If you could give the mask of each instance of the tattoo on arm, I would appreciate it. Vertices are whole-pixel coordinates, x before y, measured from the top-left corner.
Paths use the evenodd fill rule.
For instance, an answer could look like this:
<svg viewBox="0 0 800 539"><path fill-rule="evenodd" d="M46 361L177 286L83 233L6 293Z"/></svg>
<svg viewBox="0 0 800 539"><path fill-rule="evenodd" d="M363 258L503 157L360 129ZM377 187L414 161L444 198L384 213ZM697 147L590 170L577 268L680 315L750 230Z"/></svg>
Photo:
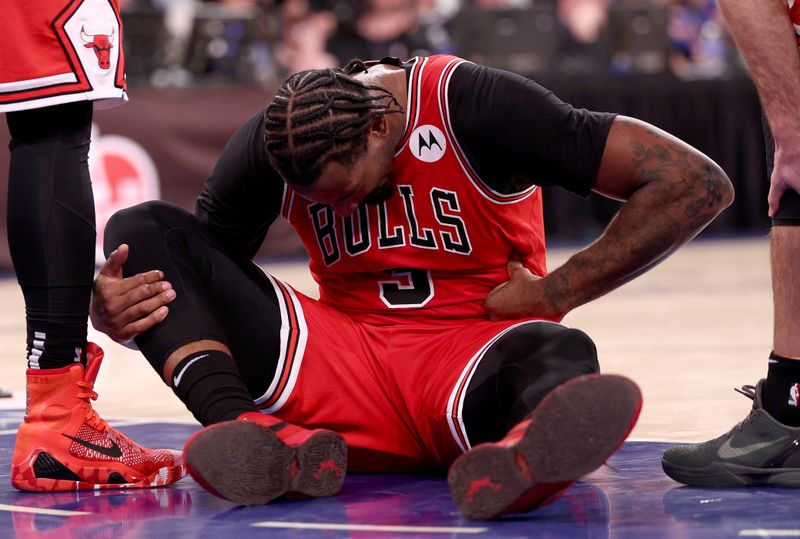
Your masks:
<svg viewBox="0 0 800 539"><path fill-rule="evenodd" d="M724 173L709 160L699 154L663 143L657 143L647 146L638 140L630 141L632 173L640 187L632 194L601 237L593 244L571 258L568 263L553 272L544 287L544 295L555 311L564 312L604 294L627 282L656 264L685 242L692 238L724 208L726 195L723 191L727 183Z"/></svg>
<svg viewBox="0 0 800 539"><path fill-rule="evenodd" d="M687 151L676 149L670 150L659 143L651 148L646 148L638 141L631 141L631 148L634 156L633 164L638 176L646 182L657 179L670 181L670 189L677 194L683 192L693 193L694 198L686 202L683 212L691 227L701 226L716 214L723 197L720 189L721 177L718 169L706 161L693 156Z"/></svg>

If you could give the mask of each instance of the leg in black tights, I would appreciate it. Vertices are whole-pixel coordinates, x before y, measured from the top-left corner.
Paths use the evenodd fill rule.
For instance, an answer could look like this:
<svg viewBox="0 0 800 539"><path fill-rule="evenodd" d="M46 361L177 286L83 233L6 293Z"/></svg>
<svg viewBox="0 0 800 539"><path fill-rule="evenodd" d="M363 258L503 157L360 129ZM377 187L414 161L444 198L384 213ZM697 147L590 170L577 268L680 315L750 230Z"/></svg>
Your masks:
<svg viewBox="0 0 800 539"><path fill-rule="evenodd" d="M599 372L596 349L592 340L583 331L548 322L532 322L514 328L499 339L487 350L468 387L463 413L466 430L472 445L500 440L505 436L509 429L519 422L533 410L550 390L578 376Z"/></svg>
<svg viewBox="0 0 800 539"><path fill-rule="evenodd" d="M79 102L40 109L6 113L11 138L10 149L11 153L8 194L8 232L9 246L16 274L25 299L29 367L47 369L61 367L82 359L86 344L88 311L95 264L95 222L93 198L88 168L88 161L92 116L92 102Z"/></svg>
<svg viewBox="0 0 800 539"><path fill-rule="evenodd" d="M182 375L179 387L171 381L176 392L202 424L212 423L243 411L243 394L249 403L246 408L254 410L253 399L266 391L274 374L279 353L281 320L279 305L273 288L266 276L251 261L234 259L195 216L173 205L162 202L149 202L119 212L109 221L105 235L105 247L107 252L126 242L130 248L128 260L124 267L125 276L157 269L164 272L164 280L169 281L176 292L176 299L169 304L169 313L163 321L136 338L136 343L157 372L162 376L166 359L182 346L199 341L213 341L226 345L235 361L235 370L228 369L225 374L230 403L229 410L212 411L206 410L213 387L214 398L220 396L220 386L210 381L224 369L219 355L211 354L211 359L220 365L212 370L204 353L181 360L174 373L181 373L195 357L202 356L206 363L196 362ZM198 389L187 390L184 379L189 379L189 387ZM239 378L245 385L235 383L233 377ZM195 385L190 379L197 378Z"/></svg>

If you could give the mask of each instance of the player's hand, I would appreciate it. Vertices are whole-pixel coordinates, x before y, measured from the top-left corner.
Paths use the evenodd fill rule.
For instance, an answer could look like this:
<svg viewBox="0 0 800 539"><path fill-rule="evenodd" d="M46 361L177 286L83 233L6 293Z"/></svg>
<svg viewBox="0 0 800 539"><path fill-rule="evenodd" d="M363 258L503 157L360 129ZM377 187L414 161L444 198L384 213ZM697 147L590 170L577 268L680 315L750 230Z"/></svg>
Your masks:
<svg viewBox="0 0 800 539"><path fill-rule="evenodd" d="M795 148L793 145L787 148L778 148L774 157L774 165L768 197L769 209L769 216L774 216L780 205L780 201L783 194L787 189L793 189L800 194L800 148Z"/></svg>
<svg viewBox="0 0 800 539"><path fill-rule="evenodd" d="M110 254L95 280L90 307L90 318L94 328L106 334L115 341L123 344L129 342L136 336L162 321L168 314L167 304L175 299L175 292L169 282L163 281L163 273L158 270L137 274L127 278L123 277L122 268L128 257L129 247L123 244Z"/></svg>
<svg viewBox="0 0 800 539"><path fill-rule="evenodd" d="M491 320L514 319L533 317L549 319L560 319L560 313L555 313L545 297L542 279L535 275L517 260L512 260L507 265L509 280L495 287L489 294L484 304Z"/></svg>

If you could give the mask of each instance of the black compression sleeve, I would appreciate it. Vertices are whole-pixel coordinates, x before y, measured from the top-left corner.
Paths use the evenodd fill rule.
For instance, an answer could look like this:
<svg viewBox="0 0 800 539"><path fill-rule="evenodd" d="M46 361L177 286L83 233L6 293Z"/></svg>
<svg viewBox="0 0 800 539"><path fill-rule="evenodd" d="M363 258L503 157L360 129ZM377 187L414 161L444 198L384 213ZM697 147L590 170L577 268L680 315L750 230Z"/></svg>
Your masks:
<svg viewBox="0 0 800 539"><path fill-rule="evenodd" d="M240 127L229 140L197 201L195 214L209 226L215 236L233 251L248 258L252 258L262 243L270 226L279 214L284 187L283 181L274 169L270 166L264 150L264 127L262 119L262 112L258 112Z"/></svg>
<svg viewBox="0 0 800 539"><path fill-rule="evenodd" d="M595 179L614 114L577 109L557 98L553 93L534 82L513 73L465 62L454 71L448 90L449 112L455 135L467 158L482 180L498 191L508 193L522 190L531 185L557 185L583 196L588 196Z"/></svg>
<svg viewBox="0 0 800 539"><path fill-rule="evenodd" d="M28 358L30 368L52 369L69 365L81 357L86 344L88 311L94 273L95 253L95 215L88 163L93 107L92 102L84 101L30 110L8 112L7 119L11 137L8 194L8 242L16 274L25 298Z"/></svg>

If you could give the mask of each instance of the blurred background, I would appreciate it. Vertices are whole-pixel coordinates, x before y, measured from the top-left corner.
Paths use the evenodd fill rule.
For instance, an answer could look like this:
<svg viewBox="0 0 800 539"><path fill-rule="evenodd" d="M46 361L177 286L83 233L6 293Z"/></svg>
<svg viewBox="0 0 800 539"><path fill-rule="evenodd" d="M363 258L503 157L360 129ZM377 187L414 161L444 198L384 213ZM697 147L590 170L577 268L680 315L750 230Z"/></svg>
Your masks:
<svg viewBox="0 0 800 539"><path fill-rule="evenodd" d="M710 156L727 171L737 188L737 201L703 234L708 235L762 235L767 233L765 167L758 97L713 0L121 0L125 57L131 103L95 115L96 129L90 156L100 231L113 211L148 198L164 198L189 209L228 137L246 119L265 107L284 76L300 70L346 64L352 58L372 59L448 53L531 77L572 105L638 117L677 135ZM545 219L550 241L584 242L597 235L616 211L618 204L593 194L588 202L554 187L545 191ZM290 255L303 253L301 247L286 223L276 224L262 254ZM6 245L0 243L0 268L11 267ZM7 174L7 151L0 153L0 175ZM7 130L0 130L0 144L7 144ZM5 181L0 177L0 197L5 197Z"/></svg>

